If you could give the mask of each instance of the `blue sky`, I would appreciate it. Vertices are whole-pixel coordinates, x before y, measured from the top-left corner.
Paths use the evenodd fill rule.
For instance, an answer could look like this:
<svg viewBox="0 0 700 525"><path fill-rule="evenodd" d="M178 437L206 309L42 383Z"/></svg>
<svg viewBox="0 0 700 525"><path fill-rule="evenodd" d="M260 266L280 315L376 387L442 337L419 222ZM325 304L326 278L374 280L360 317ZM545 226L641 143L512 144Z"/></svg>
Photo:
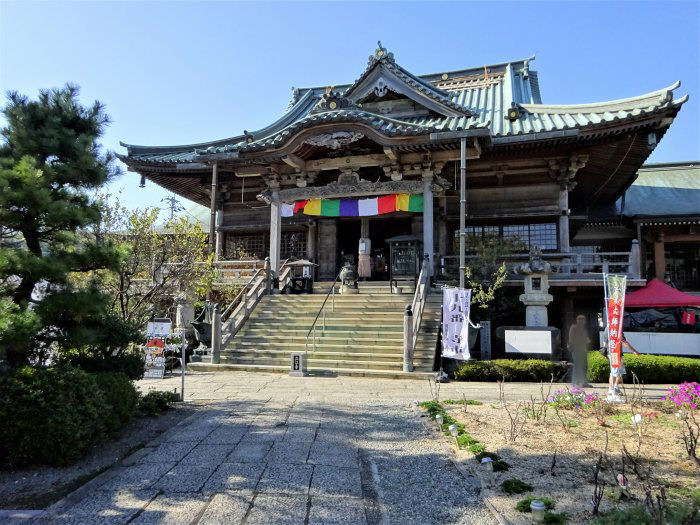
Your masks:
<svg viewBox="0 0 700 525"><path fill-rule="evenodd" d="M654 162L700 160L700 33L700 2L391 2L387 3L139 2L57 2L41 3L0 1L0 87L3 93L11 88L34 97L39 89L74 82L82 86L82 99L86 104L97 98L105 103L113 121L104 138L105 147L123 153L118 141L149 145L171 145L219 139L265 126L280 116L287 107L292 87L349 83L361 73L379 38L401 65L418 75L517 59L537 53L531 68L538 71L544 103L583 103L635 96L683 81L677 95L690 94L689 100L649 161ZM139 190L137 174L125 173L112 187L130 207L156 205L168 193L151 183Z"/></svg>

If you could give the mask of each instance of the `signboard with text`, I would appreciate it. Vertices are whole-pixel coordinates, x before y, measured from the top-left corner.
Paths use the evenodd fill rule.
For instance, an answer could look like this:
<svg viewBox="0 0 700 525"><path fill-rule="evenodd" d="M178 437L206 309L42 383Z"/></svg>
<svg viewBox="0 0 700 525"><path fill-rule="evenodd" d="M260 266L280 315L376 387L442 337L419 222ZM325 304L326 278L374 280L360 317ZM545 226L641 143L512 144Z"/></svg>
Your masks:
<svg viewBox="0 0 700 525"><path fill-rule="evenodd" d="M470 360L469 343L469 321L471 290L458 288L444 287L443 292L442 323L442 356L448 358L463 360Z"/></svg>

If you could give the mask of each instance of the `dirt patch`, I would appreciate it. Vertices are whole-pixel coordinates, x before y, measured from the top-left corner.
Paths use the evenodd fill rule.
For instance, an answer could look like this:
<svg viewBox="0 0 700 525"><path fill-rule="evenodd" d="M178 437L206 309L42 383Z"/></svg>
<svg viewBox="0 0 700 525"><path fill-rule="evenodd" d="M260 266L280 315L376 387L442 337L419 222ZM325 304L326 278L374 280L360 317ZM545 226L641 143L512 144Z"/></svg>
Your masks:
<svg viewBox="0 0 700 525"><path fill-rule="evenodd" d="M516 524L533 522L531 515L515 510L516 503L529 496L543 496L555 501L555 513L565 513L569 524L588 524L593 518L591 501L594 490L594 474L600 453L607 447L605 469L600 474L607 484L600 508L601 512L644 503L645 496L641 482L633 472L629 461L625 466L629 498L618 499L616 477L622 470L622 453L623 445L636 458L643 473L650 471L667 486L669 497L689 501L691 491L700 491L700 468L688 459L680 438L679 424L674 414L662 412L660 403L628 404L612 405L602 425L592 409L560 409L558 416L551 405L538 421L532 412L526 417L526 404L509 401L507 406L513 416L520 412L515 431L515 442L511 438L511 418L499 402L480 405L443 405L449 415L464 425L466 432L485 446L487 451L498 454L509 466L509 470L493 473L489 500L507 519ZM500 486L508 479L518 479L532 486L534 490L509 496ZM483 475L487 473L468 450L461 449L456 452L458 457ZM642 414L642 425L636 425L633 421L634 414Z"/></svg>
<svg viewBox="0 0 700 525"><path fill-rule="evenodd" d="M157 417L143 417L134 419L126 426L118 437L95 447L84 457L69 467L35 467L18 470L0 470L0 509L44 509L107 469L134 451L142 447L165 431L202 408L198 405L190 403L185 405L178 405Z"/></svg>

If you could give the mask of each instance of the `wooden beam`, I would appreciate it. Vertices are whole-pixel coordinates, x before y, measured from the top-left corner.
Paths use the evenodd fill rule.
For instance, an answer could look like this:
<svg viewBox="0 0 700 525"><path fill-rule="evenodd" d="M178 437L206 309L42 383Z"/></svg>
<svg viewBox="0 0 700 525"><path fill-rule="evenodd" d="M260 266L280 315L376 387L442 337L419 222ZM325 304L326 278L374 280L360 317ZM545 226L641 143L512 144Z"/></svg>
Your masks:
<svg viewBox="0 0 700 525"><path fill-rule="evenodd" d="M395 162L399 161L399 156L396 151L388 147L384 147L383 150L386 156L391 160Z"/></svg>
<svg viewBox="0 0 700 525"><path fill-rule="evenodd" d="M381 166L394 164L385 154L369 154L326 159L322 159L306 161L306 169L310 171L317 171L332 170L346 168L357 168L373 166Z"/></svg>
<svg viewBox="0 0 700 525"><path fill-rule="evenodd" d="M292 153L288 153L282 160L291 167L304 171L306 168L306 161L296 155Z"/></svg>

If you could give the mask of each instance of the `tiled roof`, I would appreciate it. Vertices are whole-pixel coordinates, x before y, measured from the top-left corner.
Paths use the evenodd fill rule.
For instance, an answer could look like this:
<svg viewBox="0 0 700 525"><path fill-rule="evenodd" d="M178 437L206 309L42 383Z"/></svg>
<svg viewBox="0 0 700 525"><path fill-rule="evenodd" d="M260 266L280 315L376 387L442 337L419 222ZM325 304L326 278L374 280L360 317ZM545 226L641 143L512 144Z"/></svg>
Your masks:
<svg viewBox="0 0 700 525"><path fill-rule="evenodd" d="M591 217L618 217L623 216L634 219L638 219L658 217L666 218L673 217L700 217L700 161L666 164L648 164L639 169L636 180L626 191L623 198L618 199L613 205L601 207L591 210Z"/></svg>
<svg viewBox="0 0 700 525"><path fill-rule="evenodd" d="M295 89L290 107L282 117L265 128L226 139L206 143L168 147L147 147L122 144L128 148L128 155L120 158L131 163L196 163L199 155L254 151L279 147L300 130L325 122L361 122L388 136L413 136L435 132L487 128L496 143L529 136L537 139L539 133L575 131L579 133L679 106L687 100L687 96L673 101L673 91L680 86L679 82L660 90L637 97L594 104L564 105L542 105L537 73L530 70L530 63L534 58L464 70L415 76L394 62L393 56L380 47L370 59L367 68L352 85L334 86L333 91L349 99L366 77L379 66L384 67L420 94L451 110L449 115L439 115L433 112L425 116L395 119L355 107L321 111L318 103L329 90L322 87ZM508 109L517 108L519 115L514 121L507 118ZM380 50L385 54L377 57Z"/></svg>

